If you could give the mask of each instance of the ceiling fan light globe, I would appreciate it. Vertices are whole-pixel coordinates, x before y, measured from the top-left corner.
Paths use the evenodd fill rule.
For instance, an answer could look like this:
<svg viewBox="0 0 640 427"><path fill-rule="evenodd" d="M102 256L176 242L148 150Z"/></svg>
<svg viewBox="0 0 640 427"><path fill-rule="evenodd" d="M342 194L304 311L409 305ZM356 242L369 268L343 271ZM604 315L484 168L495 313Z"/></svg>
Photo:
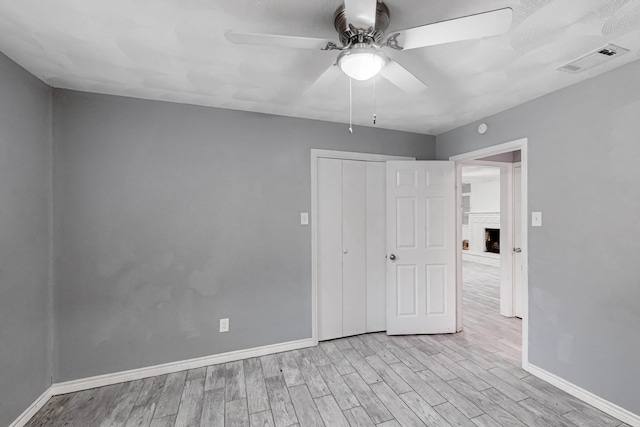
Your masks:
<svg viewBox="0 0 640 427"><path fill-rule="evenodd" d="M359 48L344 51L338 56L337 63L340 69L348 76L356 80L363 81L370 79L379 73L386 64L387 60L383 53L376 49L372 48Z"/></svg>

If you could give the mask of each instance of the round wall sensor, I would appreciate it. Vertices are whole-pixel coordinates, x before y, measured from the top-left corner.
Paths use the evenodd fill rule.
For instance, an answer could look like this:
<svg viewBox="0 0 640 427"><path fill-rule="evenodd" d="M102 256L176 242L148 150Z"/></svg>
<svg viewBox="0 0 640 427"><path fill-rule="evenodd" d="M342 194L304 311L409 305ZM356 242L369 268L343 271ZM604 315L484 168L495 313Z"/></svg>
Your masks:
<svg viewBox="0 0 640 427"><path fill-rule="evenodd" d="M479 135L480 134L484 134L486 133L488 129L488 125L485 123L481 123L478 128Z"/></svg>

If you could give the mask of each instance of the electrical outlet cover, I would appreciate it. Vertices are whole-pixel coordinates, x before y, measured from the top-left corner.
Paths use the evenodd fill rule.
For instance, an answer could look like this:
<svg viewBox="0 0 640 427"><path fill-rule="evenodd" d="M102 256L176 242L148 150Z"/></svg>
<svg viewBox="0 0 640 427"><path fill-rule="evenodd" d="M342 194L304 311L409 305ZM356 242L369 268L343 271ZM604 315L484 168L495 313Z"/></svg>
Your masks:
<svg viewBox="0 0 640 427"><path fill-rule="evenodd" d="M541 227L542 225L542 213L540 212L532 212L532 217L531 219L533 228L534 227Z"/></svg>
<svg viewBox="0 0 640 427"><path fill-rule="evenodd" d="M220 329L219 327L220 332L228 332L229 330L229 319L227 318L223 318L225 319L220 319Z"/></svg>

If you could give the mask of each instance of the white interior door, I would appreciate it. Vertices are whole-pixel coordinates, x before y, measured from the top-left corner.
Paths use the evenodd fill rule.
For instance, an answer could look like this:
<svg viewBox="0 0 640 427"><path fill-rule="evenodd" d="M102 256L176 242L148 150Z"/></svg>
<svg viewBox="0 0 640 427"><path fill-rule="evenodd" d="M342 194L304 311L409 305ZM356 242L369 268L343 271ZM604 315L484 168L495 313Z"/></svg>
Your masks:
<svg viewBox="0 0 640 427"><path fill-rule="evenodd" d="M514 237L513 236L513 167L512 163L498 163L500 168L500 184L499 188L500 208L500 252L499 256L500 274L500 314L506 317L513 317L515 312L514 303L514 292L513 255L512 246Z"/></svg>
<svg viewBox="0 0 640 427"><path fill-rule="evenodd" d="M366 163L361 161L342 160L342 239L343 243L342 254L343 263L342 270L342 336L350 336L367 332L367 315L366 296L367 292L366 249L367 236L366 231Z"/></svg>
<svg viewBox="0 0 640 427"><path fill-rule="evenodd" d="M386 330L385 293L385 255L386 251L385 228L385 213L386 205L385 192L386 172L384 162L374 162L325 158L318 158L316 167L317 227L317 314L318 340L326 340L363 333Z"/></svg>
<svg viewBox="0 0 640 427"><path fill-rule="evenodd" d="M522 318L524 310L524 301L523 294L524 290L523 281L523 274L521 242L522 233L521 200L521 165L514 165L513 176L514 229L513 266L514 292L514 313L516 317Z"/></svg>
<svg viewBox="0 0 640 427"><path fill-rule="evenodd" d="M342 253L343 249L342 238L342 161L337 159L319 158L317 162L317 225L318 229L317 246L318 250L317 273L318 281L317 294L318 340L327 340L342 337L342 312L343 308L342 293Z"/></svg>
<svg viewBox="0 0 640 427"><path fill-rule="evenodd" d="M455 169L454 162L444 161L389 161L387 167L387 334L421 334L452 333L456 331L456 294Z"/></svg>
<svg viewBox="0 0 640 427"><path fill-rule="evenodd" d="M385 194L386 180L386 168L384 162L366 162L366 182L367 188L366 192L367 214L366 221L367 255L367 288L366 292L367 306L367 332L385 331L386 327L386 299L385 295L386 279L386 266L384 261L386 252L386 226L385 222L386 202Z"/></svg>

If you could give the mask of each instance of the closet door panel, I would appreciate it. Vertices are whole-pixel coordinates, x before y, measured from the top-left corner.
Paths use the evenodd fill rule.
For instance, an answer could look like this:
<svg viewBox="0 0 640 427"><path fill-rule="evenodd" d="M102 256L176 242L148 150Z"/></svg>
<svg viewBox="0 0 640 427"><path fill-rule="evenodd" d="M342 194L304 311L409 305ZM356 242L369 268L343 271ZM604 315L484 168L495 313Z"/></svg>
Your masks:
<svg viewBox="0 0 640 427"><path fill-rule="evenodd" d="M367 279L366 294L367 314L367 332L385 331L386 327L386 240L385 223L386 195L386 168L384 162L366 162L366 265Z"/></svg>
<svg viewBox="0 0 640 427"><path fill-rule="evenodd" d="M358 161L343 160L342 191L342 241L343 245L342 292L342 304L343 336L365 333L367 329L367 315L366 292L367 283L366 240L366 162Z"/></svg>
<svg viewBox="0 0 640 427"><path fill-rule="evenodd" d="M343 337L343 325L342 266L342 160L319 158L317 165L317 228L318 265L317 308L318 318L317 322L319 340L325 340Z"/></svg>

